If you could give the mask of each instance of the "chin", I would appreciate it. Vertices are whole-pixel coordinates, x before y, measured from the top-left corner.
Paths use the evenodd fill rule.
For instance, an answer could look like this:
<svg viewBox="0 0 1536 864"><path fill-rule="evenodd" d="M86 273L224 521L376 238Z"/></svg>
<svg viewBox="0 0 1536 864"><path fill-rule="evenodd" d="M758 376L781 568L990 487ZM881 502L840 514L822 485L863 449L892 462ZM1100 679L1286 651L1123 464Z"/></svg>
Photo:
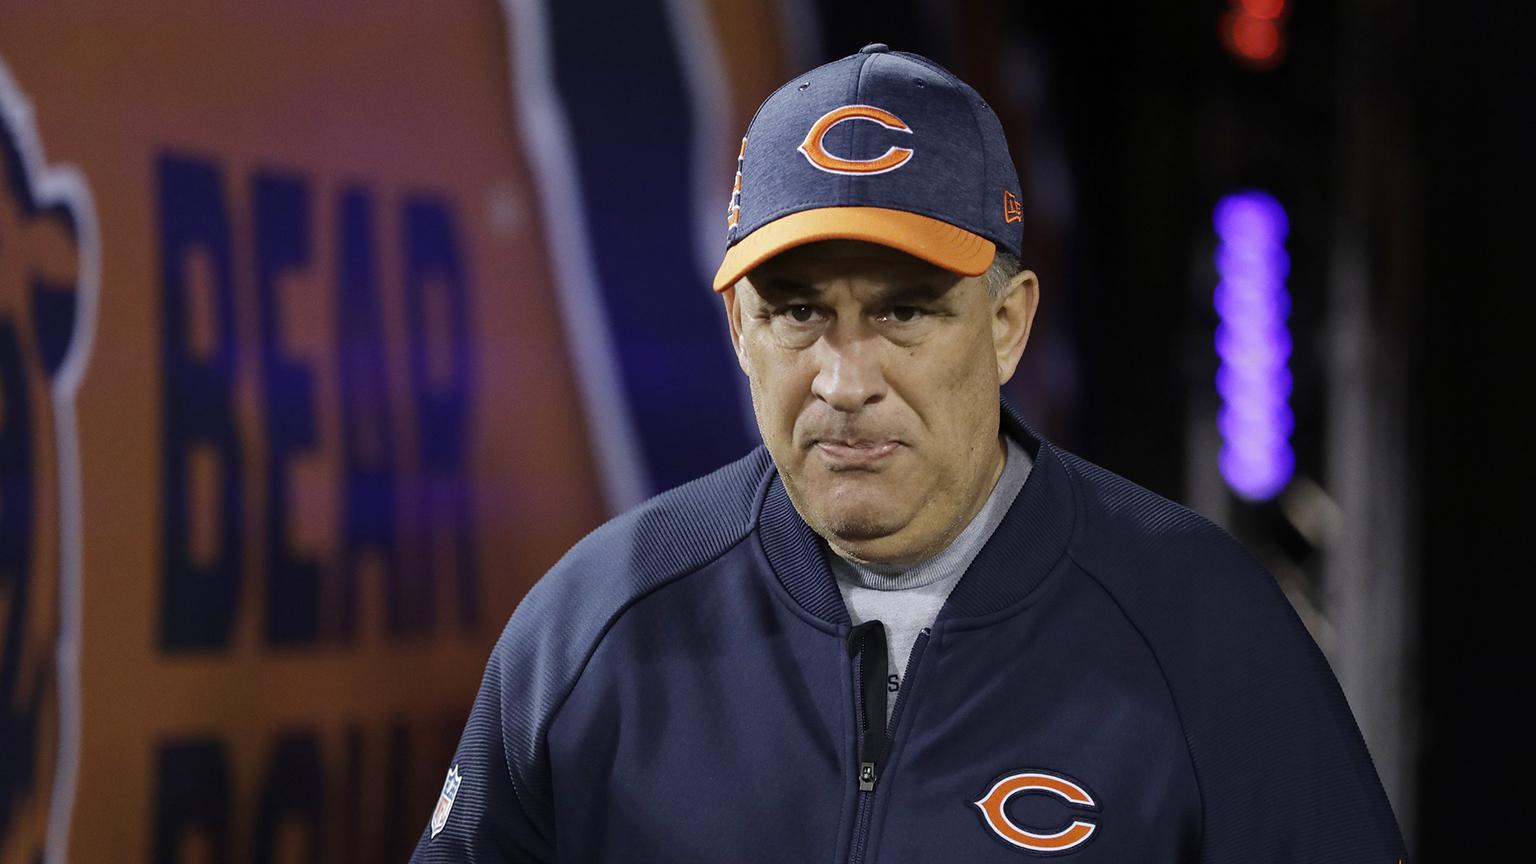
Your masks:
<svg viewBox="0 0 1536 864"><path fill-rule="evenodd" d="M786 487L797 508L819 534L848 543L866 543L887 537L903 529L914 515L909 507L913 497L901 491L901 485L891 474L860 471L830 471L819 465L810 465L796 478L786 478Z"/></svg>
<svg viewBox="0 0 1536 864"><path fill-rule="evenodd" d="M895 531L888 531L879 535L866 537L854 536L832 535L830 539L840 548L842 554L863 562L874 564L884 564L913 563L923 557L922 550L911 547L907 541L898 539Z"/></svg>
<svg viewBox="0 0 1536 864"><path fill-rule="evenodd" d="M886 521L861 519L856 517L850 518L834 518L827 526L828 533L845 545L876 541L893 534L897 527Z"/></svg>
<svg viewBox="0 0 1536 864"><path fill-rule="evenodd" d="M892 535L905 526L907 520L879 502L856 500L839 500L819 509L823 526L830 535L849 543L874 541Z"/></svg>

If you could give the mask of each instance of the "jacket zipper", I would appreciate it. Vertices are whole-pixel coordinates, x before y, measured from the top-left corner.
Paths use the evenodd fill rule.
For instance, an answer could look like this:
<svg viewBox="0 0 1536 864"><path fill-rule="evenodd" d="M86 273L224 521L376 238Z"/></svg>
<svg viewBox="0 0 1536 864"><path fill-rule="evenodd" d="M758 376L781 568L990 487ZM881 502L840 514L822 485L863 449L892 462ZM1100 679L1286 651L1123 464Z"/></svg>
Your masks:
<svg viewBox="0 0 1536 864"><path fill-rule="evenodd" d="M930 628L923 628L915 642L903 673L888 724L878 722L885 714L889 661L883 622L875 620L857 626L850 632L847 644L849 655L860 657L854 669L858 766L856 777L859 791L849 858L850 864L861 864L865 859L875 786L885 765L884 761L911 685L911 676L930 635Z"/></svg>

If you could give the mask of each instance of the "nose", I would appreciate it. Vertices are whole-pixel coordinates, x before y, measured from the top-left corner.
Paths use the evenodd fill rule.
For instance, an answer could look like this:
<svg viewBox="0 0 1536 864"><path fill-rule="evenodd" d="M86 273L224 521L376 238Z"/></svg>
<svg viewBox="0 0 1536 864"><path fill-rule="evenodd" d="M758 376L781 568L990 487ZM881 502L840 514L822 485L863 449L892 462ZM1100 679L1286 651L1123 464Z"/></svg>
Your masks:
<svg viewBox="0 0 1536 864"><path fill-rule="evenodd" d="M887 387L877 350L866 338L854 338L835 341L823 338L820 344L820 366L812 384L812 391L815 396L836 410L847 413L855 413L865 406L879 401L884 397Z"/></svg>

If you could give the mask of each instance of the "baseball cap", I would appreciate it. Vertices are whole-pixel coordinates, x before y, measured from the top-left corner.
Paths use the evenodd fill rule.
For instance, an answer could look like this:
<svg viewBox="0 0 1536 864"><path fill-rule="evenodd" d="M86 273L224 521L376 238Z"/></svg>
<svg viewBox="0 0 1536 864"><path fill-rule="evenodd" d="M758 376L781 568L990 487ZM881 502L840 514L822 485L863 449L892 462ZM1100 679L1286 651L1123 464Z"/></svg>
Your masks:
<svg viewBox="0 0 1536 864"><path fill-rule="evenodd" d="M863 240L892 247L961 275L974 276L985 272L999 248L1018 256L1022 239L1022 211L1018 178L997 116L973 89L929 58L874 42L854 55L823 65L782 85L759 107L743 139L727 217L726 252L712 284L715 291L725 291L759 263L794 246L825 239Z"/></svg>

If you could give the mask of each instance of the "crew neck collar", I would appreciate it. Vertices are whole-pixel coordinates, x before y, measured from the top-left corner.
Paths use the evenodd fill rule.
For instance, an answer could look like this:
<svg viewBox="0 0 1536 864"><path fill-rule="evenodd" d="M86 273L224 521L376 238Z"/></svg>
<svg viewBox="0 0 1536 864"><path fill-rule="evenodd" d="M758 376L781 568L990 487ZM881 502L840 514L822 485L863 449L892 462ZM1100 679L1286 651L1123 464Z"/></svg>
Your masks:
<svg viewBox="0 0 1536 864"><path fill-rule="evenodd" d="M980 617L1007 608L1025 597L1047 574L1064 552L1073 521L1070 480L1054 446L1028 426L1006 399L1000 399L1000 431L1020 444L1034 461L1027 480L1002 519L947 599L941 619ZM822 549L821 540L793 507L776 468L771 467L759 513L759 539L764 553L783 588L807 613L832 625L851 624L826 556L837 553Z"/></svg>

